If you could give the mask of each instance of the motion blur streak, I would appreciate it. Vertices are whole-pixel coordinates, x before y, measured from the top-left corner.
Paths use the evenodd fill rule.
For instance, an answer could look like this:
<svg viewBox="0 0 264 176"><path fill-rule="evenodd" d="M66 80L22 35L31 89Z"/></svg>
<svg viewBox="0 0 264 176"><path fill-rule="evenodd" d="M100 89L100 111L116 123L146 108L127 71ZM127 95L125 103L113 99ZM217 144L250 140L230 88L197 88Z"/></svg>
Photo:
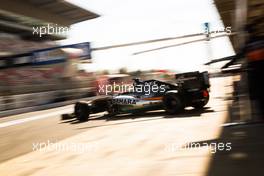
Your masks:
<svg viewBox="0 0 264 176"><path fill-rule="evenodd" d="M2 123L0 123L0 128L2 128L15 125L21 124L23 123L32 121L46 118L56 115L58 115L64 113L68 113L72 111L73 110L68 109L70 110L62 110L54 112L52 112L44 114L37 115L35 116L22 119L15 120Z"/></svg>

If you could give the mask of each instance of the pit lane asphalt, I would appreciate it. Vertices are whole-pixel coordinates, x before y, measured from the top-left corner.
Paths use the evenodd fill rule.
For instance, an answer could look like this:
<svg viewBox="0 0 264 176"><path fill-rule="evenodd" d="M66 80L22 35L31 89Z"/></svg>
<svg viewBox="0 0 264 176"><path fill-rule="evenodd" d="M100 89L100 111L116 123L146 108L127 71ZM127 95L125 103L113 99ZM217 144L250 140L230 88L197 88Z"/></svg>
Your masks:
<svg viewBox="0 0 264 176"><path fill-rule="evenodd" d="M229 86L231 78L222 77L224 78L215 78L211 79L212 88L210 93L211 97L209 103L203 111L196 111L192 109L188 109L184 112L178 115L167 115L162 111L152 112L141 115L124 115L110 119L106 119L103 115L103 113L97 114L92 116L92 120L82 123L70 120L66 121L60 121L60 115L64 113L68 113L72 111L74 105L70 105L58 108L28 113L7 117L0 120L0 164L8 160L12 159L30 152L32 152L32 147L33 143L48 141L60 141L83 132L97 128L108 126L115 128L115 126L126 125L136 126L141 123L161 123L159 122L177 123L181 124L181 129L190 129L190 127L199 127L202 132L203 125L200 124L212 125L212 128L217 128L216 123L210 121L205 123L205 119L217 117L224 111L226 111L227 102L223 99L231 92ZM131 132L132 133L137 133L139 137L141 134L141 128L137 128L139 129ZM104 133L103 127L101 133Z"/></svg>

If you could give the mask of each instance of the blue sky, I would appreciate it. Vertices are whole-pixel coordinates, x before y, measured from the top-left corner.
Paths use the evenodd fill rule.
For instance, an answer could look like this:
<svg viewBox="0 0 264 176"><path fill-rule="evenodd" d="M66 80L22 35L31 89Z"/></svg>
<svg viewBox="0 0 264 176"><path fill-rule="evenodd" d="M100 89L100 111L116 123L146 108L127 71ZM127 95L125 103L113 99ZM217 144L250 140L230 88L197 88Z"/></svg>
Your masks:
<svg viewBox="0 0 264 176"><path fill-rule="evenodd" d="M70 0L68 1L99 14L101 17L91 20L79 23L72 26L68 39L62 42L66 44L90 41L93 47L97 47L159 38L179 36L189 34L204 32L203 22L209 22L213 30L224 26L222 22L212 0L186 0L182 1L176 0L87 0ZM133 55L134 52L182 42L189 40L189 39L169 41L152 44L129 47L93 52L93 63L85 65L85 68L92 71L97 70L102 70L106 69L115 70L125 66L130 70L165 69L170 69L180 71L187 71L205 69L202 65L210 59L214 59L232 55L234 52L229 40L226 36L209 42L201 42L157 51L138 55Z"/></svg>

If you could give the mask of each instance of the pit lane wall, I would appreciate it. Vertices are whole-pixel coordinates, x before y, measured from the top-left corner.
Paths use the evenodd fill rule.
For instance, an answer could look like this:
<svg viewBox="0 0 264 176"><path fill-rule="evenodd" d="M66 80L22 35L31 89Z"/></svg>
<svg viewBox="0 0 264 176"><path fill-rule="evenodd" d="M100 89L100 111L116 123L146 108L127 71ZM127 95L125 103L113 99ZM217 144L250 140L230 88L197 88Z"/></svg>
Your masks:
<svg viewBox="0 0 264 176"><path fill-rule="evenodd" d="M56 107L67 105L74 103L79 100L88 98L94 95L94 91L93 87L88 87L90 88L80 88L64 90L51 91L36 93L22 94L3 96L0 97L0 117L4 117L9 115L13 115L17 114L22 113L33 111L46 109Z"/></svg>
<svg viewBox="0 0 264 176"><path fill-rule="evenodd" d="M86 61L91 59L90 52L90 46L89 42L76 44L61 46L37 50L30 52L6 56L0 58L0 117L4 116L8 111L21 112L17 109L23 109L33 107L37 107L70 101L91 96L95 93L95 77L93 73L78 69L78 65L84 60Z"/></svg>
<svg viewBox="0 0 264 176"><path fill-rule="evenodd" d="M93 74L84 73L78 74L74 77L66 77L47 79L37 76L36 78L32 78L37 75L35 72L31 72L32 77L26 75L27 79L22 77L12 75L14 79L10 79L0 82L0 117L25 112L48 108L56 107L60 105L66 105L73 102L67 102L71 101L84 98L89 97L94 95L96 91L95 82L95 78ZM11 72L9 69L9 73Z"/></svg>

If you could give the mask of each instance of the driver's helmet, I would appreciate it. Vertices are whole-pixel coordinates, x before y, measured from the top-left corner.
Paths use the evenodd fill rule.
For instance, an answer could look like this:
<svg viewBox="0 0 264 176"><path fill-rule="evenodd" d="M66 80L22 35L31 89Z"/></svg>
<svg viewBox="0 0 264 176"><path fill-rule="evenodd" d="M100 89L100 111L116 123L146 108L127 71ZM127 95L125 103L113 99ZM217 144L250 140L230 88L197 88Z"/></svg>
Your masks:
<svg viewBox="0 0 264 176"><path fill-rule="evenodd" d="M138 78L134 78L133 80L134 82L134 86L139 85L145 83L143 81Z"/></svg>

